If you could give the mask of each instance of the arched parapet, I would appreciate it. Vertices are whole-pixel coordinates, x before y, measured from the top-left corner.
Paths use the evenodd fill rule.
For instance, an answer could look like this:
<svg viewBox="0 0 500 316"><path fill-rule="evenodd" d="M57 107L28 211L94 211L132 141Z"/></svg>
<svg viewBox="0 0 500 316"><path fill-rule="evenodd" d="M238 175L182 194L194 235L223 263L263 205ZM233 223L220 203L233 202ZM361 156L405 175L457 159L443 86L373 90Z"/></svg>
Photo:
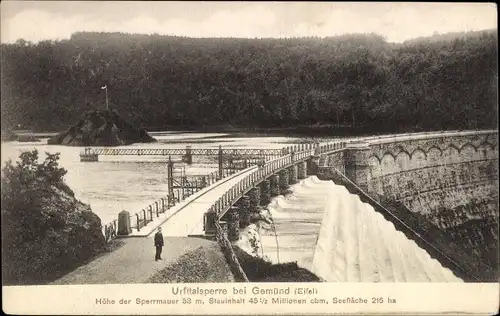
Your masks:
<svg viewBox="0 0 500 316"><path fill-rule="evenodd" d="M478 155L482 159L493 159L498 158L498 152L496 147L495 145L497 144L492 144L487 141L484 141L477 147Z"/></svg>
<svg viewBox="0 0 500 316"><path fill-rule="evenodd" d="M411 152L410 157L410 165L411 169L424 167L424 166L428 165L427 157L427 153L422 149L418 147Z"/></svg>
<svg viewBox="0 0 500 316"><path fill-rule="evenodd" d="M498 140L498 133L492 133L487 135L486 135L483 142L487 142L494 145L494 148L497 148Z"/></svg>
<svg viewBox="0 0 500 316"><path fill-rule="evenodd" d="M383 174L382 171L381 161L378 157L374 156L370 156L368 159L368 163L371 177L374 178L381 176Z"/></svg>
<svg viewBox="0 0 500 316"><path fill-rule="evenodd" d="M440 148L436 146L431 146L427 151L427 160L429 164L433 165L437 165L442 163L443 154L443 150Z"/></svg>
<svg viewBox="0 0 500 316"><path fill-rule="evenodd" d="M460 162L460 149L456 146L454 144L450 144L443 150L442 161L443 163L447 164L456 163Z"/></svg>
<svg viewBox="0 0 500 316"><path fill-rule="evenodd" d="M343 170L359 183L383 181L384 185L387 180L382 180L388 177L399 177L399 181L407 182L418 174L418 181L446 184L455 181L451 174L445 174L441 172L455 171L461 180L468 181L462 174L475 173L475 164L480 165L486 160L498 160L497 142L491 141L498 139L496 131L474 131L460 132L453 132L421 133L382 137L374 137L353 141L344 150L340 150L334 153L330 153L327 162L328 166L333 166L339 170ZM369 184L373 190L376 186L380 190L380 185ZM389 186L398 186L398 183L390 183Z"/></svg>
<svg viewBox="0 0 500 316"><path fill-rule="evenodd" d="M409 153L406 151L400 151L396 156L395 161L398 171L401 171L410 169L411 162L411 158Z"/></svg>
<svg viewBox="0 0 500 316"><path fill-rule="evenodd" d="M390 152L387 152L382 156L380 166L381 164L381 169L383 170L382 174L393 173L395 170L395 166L396 156L394 155Z"/></svg>
<svg viewBox="0 0 500 316"><path fill-rule="evenodd" d="M480 160L481 158L478 154L477 148L471 143L464 143L460 148L459 152L460 156L460 160L463 162L468 161Z"/></svg>

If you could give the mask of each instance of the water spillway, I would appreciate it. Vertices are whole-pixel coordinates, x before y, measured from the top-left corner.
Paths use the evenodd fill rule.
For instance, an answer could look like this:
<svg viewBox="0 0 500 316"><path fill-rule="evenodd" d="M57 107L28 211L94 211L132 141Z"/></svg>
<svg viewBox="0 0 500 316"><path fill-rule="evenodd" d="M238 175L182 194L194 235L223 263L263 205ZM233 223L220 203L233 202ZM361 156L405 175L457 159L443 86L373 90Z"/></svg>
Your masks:
<svg viewBox="0 0 500 316"><path fill-rule="evenodd" d="M268 208L275 222L277 238L271 233L261 233L262 243L262 253L273 262L297 261L298 265L310 270L327 282L463 282L460 278L456 277L449 269L445 268L412 240L408 238L368 204L362 202L357 195L349 193L346 188L331 181L322 181L314 176L303 180L291 187L292 193L286 197L280 196L273 198Z"/></svg>
<svg viewBox="0 0 500 316"><path fill-rule="evenodd" d="M402 232L396 230L393 224L376 211L368 204L361 201L358 196L349 193L345 187L330 182L332 191L329 195L313 257L312 271L327 281L332 282L462 282L450 270L445 268L412 240L408 239Z"/></svg>

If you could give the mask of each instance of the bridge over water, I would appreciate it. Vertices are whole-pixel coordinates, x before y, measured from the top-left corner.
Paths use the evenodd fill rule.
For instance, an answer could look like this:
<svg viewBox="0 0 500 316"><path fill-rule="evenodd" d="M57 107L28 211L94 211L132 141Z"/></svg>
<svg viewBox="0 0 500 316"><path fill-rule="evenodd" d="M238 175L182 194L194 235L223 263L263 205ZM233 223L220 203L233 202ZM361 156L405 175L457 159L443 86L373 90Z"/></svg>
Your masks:
<svg viewBox="0 0 500 316"><path fill-rule="evenodd" d="M467 191L470 196L475 194L469 183L481 184L485 198L498 194L498 178L494 176L493 164L498 165L498 131L450 131L452 132L423 133L357 138L346 141L337 141L319 144L304 144L288 147L281 150L252 150L198 149L150 150L149 154L170 155L186 155L191 154L246 157L264 156L265 162L236 171L222 175L176 205L170 205L170 201L155 202L137 221L137 225L125 231L119 231L123 224L118 221L112 225L113 234L132 236L150 236L157 227L162 226L166 236L185 236L202 235L215 236L232 261L238 265L230 244L239 238L239 228L250 223L250 217L258 211L260 205L267 205L272 196L283 194L289 186L313 174L323 180L332 180L347 187L351 193L358 195L362 201L372 206L372 211L380 214L408 239L415 242L410 246L420 248L426 255L418 255L423 261L422 269L429 269L424 258L434 258L444 267L449 269L458 277L468 281L478 281L498 272L480 260L472 263L455 244L446 242L450 239L432 225L425 228L409 213L402 217L400 210L384 204L380 197L386 195L402 203L397 207L411 209L423 203L408 199L409 192L421 199L429 199L430 193L453 188ZM147 154L139 150L120 150L104 149L85 153L97 155L116 154L130 155ZM446 168L452 168L453 179L444 177L436 179L431 173ZM438 224L439 218L428 215L425 219L435 223L439 229L459 219L455 218L444 224ZM390 243L392 239L385 236L384 243ZM491 216L498 218L498 208ZM443 199L453 199L453 193ZM373 234L374 239L383 237ZM127 217L123 217L123 222L127 222Z"/></svg>

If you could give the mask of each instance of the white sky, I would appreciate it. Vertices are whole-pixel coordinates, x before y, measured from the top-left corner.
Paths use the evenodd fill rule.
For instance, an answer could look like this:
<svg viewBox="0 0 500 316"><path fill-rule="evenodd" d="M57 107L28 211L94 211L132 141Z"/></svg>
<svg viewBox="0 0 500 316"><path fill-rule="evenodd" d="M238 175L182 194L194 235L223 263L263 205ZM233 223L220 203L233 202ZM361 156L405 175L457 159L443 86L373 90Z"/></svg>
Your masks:
<svg viewBox="0 0 500 316"><path fill-rule="evenodd" d="M383 35L391 42L401 42L407 39L439 33L493 29L497 29L497 13L495 4L488 3L343 3L269 2L265 3L253 2L110 2L20 1L1 1L1 41L5 43L14 42L20 38L35 42L48 39L68 39L73 32L82 31L124 32L129 33L153 33L194 37L274 37L331 36L349 33L377 33Z"/></svg>

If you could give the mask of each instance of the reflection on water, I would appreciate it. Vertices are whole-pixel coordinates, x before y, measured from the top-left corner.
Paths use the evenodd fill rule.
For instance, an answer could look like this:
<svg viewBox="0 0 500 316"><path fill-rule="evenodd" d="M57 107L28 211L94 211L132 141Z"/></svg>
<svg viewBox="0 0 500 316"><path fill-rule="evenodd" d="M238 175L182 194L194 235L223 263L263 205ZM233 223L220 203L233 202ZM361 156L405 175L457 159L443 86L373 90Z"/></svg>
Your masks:
<svg viewBox="0 0 500 316"><path fill-rule="evenodd" d="M166 196L167 190L167 178L166 162L169 157L153 156L99 156L100 162L79 162L79 154L83 147L75 147L47 145L47 138L40 142L26 143L12 142L2 144L1 156L2 167L7 159L16 160L21 152L37 148L41 159L45 158L44 152L60 153L60 165L69 171L65 178L67 183L75 192L78 199L91 205L93 211L100 216L104 224L114 220L122 209L134 213L146 207L154 201ZM161 132L152 134L160 142L144 144L135 144L127 146L119 146L114 148L185 148L187 143L194 148L218 148L220 144L225 148L281 148L298 139L283 137L231 137L227 134L207 133L182 133ZM216 170L216 157L209 157L193 156L194 165L188 166L178 162L175 167L184 167L187 175L206 174ZM172 157L173 160L180 160L180 157Z"/></svg>

